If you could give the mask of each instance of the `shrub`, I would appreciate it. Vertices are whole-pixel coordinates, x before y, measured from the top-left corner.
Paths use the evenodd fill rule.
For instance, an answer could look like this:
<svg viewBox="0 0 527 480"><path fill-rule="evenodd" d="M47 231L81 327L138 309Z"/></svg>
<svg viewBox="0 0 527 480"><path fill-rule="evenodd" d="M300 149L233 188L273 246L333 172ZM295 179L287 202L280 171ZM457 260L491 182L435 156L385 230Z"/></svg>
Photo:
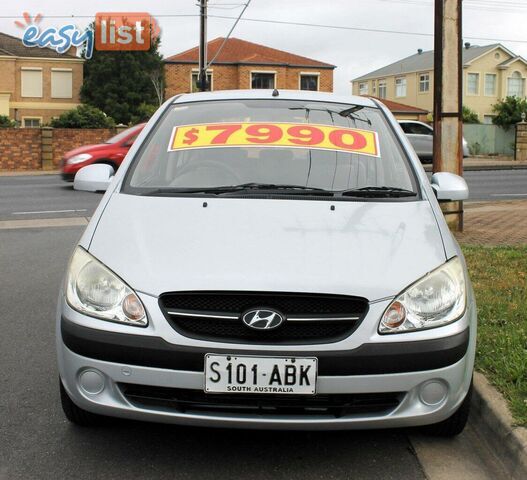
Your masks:
<svg viewBox="0 0 527 480"><path fill-rule="evenodd" d="M76 108L63 113L57 118L52 120L50 125L55 128L112 128L115 124L114 120L99 109L95 107L87 105L81 105Z"/></svg>
<svg viewBox="0 0 527 480"><path fill-rule="evenodd" d="M462 115L463 123L470 124L480 124L480 122L477 113L472 110L468 107L463 105L462 110Z"/></svg>
<svg viewBox="0 0 527 480"><path fill-rule="evenodd" d="M11 128L16 126L15 122L11 120L8 116L4 115L0 115L0 128Z"/></svg>
<svg viewBox="0 0 527 480"><path fill-rule="evenodd" d="M499 100L497 104L493 105L493 110L496 115L493 119L493 123L507 130L513 125L520 122L522 113L527 113L527 99L523 99L515 96L509 96L503 100Z"/></svg>
<svg viewBox="0 0 527 480"><path fill-rule="evenodd" d="M131 121L132 124L135 124L148 121L152 115L156 112L159 107L156 105L149 104L142 102L137 108L137 115L133 115Z"/></svg>

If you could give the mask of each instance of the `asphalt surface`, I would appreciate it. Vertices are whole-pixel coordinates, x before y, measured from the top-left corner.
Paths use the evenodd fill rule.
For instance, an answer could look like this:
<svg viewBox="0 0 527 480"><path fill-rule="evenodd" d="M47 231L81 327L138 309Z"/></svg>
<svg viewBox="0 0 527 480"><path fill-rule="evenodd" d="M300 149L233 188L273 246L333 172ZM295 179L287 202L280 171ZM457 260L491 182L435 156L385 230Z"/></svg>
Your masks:
<svg viewBox="0 0 527 480"><path fill-rule="evenodd" d="M42 175L38 176L0 176L0 220L10 220L38 218L78 217L91 216L101 198L101 194L75 191L71 188L73 184L64 182L58 175ZM469 171L464 173L470 190L470 199L474 201L489 200L495 201L517 199L527 199L527 169L516 170Z"/></svg>
<svg viewBox="0 0 527 480"><path fill-rule="evenodd" d="M414 431L394 430L351 432L269 432L192 428L121 421L106 427L83 429L67 423L60 408L54 338L56 301L60 283L70 254L82 231L83 227L0 229L0 327L0 479L137 479L142 478L169 479L229 480L235 478L268 479L424 479L437 480L445 478L484 479L504 478L498 462L471 426L456 440L438 440L417 435ZM73 191L54 176L37 177L0 177L0 220L18 218L12 213L24 211L83 210L78 212L27 214L31 218L70 216L90 216L101 196Z"/></svg>
<svg viewBox="0 0 527 480"><path fill-rule="evenodd" d="M0 294L2 333L0 340L1 389L0 402L0 479L90 478L121 479L151 478L162 479L224 479L241 478L264 479L332 479L343 478L364 479L378 477L385 479L425 479L421 467L404 432L396 431L370 432L324 432L320 433L239 431L203 429L119 421L112 427L89 429L75 428L65 420L60 408L54 340L54 322L56 299L61 279L71 250L81 233L81 228L58 228L0 231L0 276L2 283Z"/></svg>

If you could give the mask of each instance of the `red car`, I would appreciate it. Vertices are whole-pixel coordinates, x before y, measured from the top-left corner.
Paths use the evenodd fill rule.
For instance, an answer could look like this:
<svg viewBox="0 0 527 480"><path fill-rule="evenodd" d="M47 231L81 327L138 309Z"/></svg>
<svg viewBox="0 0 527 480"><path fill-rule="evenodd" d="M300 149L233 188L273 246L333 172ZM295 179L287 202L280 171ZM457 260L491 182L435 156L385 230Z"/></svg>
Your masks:
<svg viewBox="0 0 527 480"><path fill-rule="evenodd" d="M134 141L146 124L142 123L125 130L112 137L104 143L100 144L83 146L70 151L65 154L61 162L62 172L62 178L67 181L73 181L76 173L83 167L88 165L100 163L111 165L116 170L117 170Z"/></svg>

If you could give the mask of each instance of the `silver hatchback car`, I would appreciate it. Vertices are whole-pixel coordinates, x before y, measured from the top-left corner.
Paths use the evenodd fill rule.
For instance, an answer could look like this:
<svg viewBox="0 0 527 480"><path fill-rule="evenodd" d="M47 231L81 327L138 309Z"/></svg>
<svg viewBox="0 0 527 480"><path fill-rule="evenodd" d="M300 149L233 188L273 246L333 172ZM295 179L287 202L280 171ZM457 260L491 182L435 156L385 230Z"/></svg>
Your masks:
<svg viewBox="0 0 527 480"><path fill-rule="evenodd" d="M446 224L437 201L466 199L469 193L464 179L448 173L435 173L430 183L413 149L390 112L376 100L313 92L255 90L179 95L166 102L142 131L116 175L109 165L91 165L76 174L74 189L107 191L74 251L60 293L57 316L57 343L62 405L68 419L83 426L99 423L108 416L180 424L229 427L288 429L353 429L424 426L434 434L456 435L464 428L469 411L476 338L476 306L462 253Z"/></svg>

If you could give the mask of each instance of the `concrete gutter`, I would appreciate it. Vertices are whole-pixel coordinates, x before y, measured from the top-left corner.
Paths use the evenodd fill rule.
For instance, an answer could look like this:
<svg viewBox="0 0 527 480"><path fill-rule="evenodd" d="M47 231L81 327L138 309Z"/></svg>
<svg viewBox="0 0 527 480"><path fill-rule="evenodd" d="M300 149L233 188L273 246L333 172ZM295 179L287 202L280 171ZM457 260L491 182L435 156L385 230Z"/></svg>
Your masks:
<svg viewBox="0 0 527 480"><path fill-rule="evenodd" d="M5 176L5 177L12 176L31 176L52 175L58 175L62 172L59 170L0 170L0 177Z"/></svg>
<svg viewBox="0 0 527 480"><path fill-rule="evenodd" d="M513 418L503 397L488 381L482 374L475 372L474 377L474 389L472 401L471 412L473 423L476 429L487 441L491 446L495 453L501 460L511 479L527 479L527 428L514 426Z"/></svg>

